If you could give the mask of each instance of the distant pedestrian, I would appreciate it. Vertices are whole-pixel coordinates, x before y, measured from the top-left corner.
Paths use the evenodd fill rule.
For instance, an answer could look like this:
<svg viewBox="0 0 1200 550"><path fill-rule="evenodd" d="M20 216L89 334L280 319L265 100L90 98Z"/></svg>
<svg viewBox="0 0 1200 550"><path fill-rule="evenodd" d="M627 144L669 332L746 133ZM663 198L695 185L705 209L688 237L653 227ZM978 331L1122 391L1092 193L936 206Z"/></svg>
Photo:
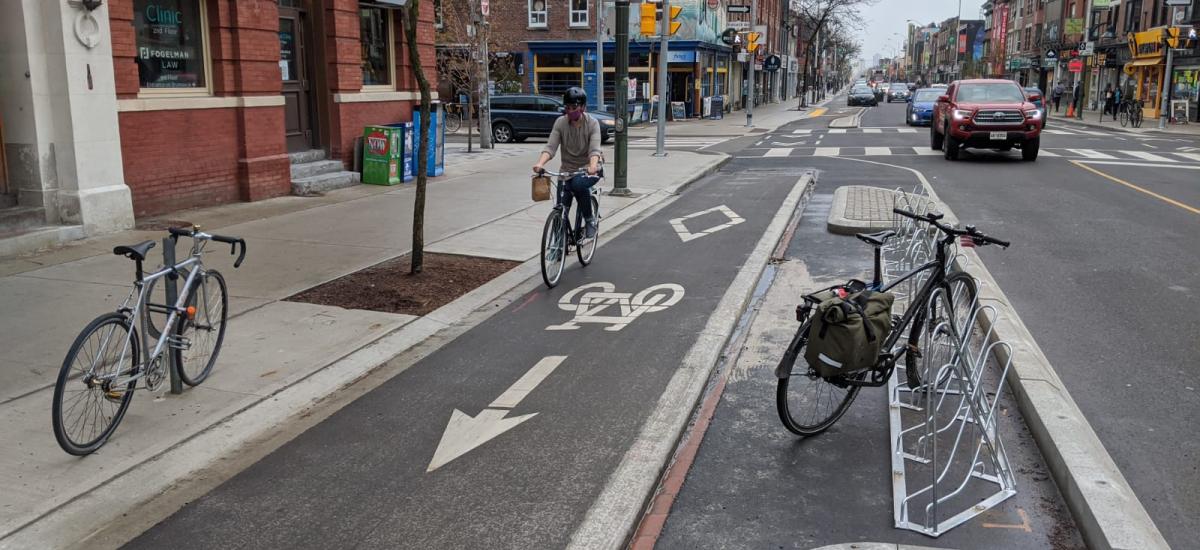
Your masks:
<svg viewBox="0 0 1200 550"><path fill-rule="evenodd" d="M1052 91L1052 98L1054 105L1054 109L1057 114L1059 112L1060 108L1061 99L1064 93L1064 88L1061 81L1058 81L1054 87Z"/></svg>
<svg viewBox="0 0 1200 550"><path fill-rule="evenodd" d="M1115 107L1115 97L1112 85L1107 84L1104 93L1104 101L1103 114L1109 114L1114 119L1116 118Z"/></svg>
<svg viewBox="0 0 1200 550"><path fill-rule="evenodd" d="M1078 118L1082 119L1082 101L1083 91L1081 83L1077 82L1075 85L1073 92L1072 106L1076 111Z"/></svg>

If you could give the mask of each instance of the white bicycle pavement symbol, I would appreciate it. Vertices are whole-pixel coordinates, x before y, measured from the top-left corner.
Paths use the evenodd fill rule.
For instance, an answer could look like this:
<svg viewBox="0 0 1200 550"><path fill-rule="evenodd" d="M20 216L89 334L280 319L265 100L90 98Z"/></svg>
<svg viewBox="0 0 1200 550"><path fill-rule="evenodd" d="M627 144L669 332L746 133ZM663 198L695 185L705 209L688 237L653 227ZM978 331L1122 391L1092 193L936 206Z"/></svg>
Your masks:
<svg viewBox="0 0 1200 550"><path fill-rule="evenodd" d="M545 330L578 330L584 323L607 324L606 331L619 331L645 313L660 312L676 304L683 298L685 291L682 286L674 283L665 283L651 286L635 294L616 291L616 285L608 282L587 283L570 291L560 297L558 305L561 309L574 312L575 317L564 323L547 326Z"/></svg>

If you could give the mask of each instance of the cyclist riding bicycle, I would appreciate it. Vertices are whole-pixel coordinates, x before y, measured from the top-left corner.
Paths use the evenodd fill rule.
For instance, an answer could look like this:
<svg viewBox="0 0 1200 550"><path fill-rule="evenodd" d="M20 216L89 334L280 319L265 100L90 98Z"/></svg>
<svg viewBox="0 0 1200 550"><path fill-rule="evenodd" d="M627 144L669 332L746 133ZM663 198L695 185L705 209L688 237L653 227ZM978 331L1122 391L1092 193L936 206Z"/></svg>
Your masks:
<svg viewBox="0 0 1200 550"><path fill-rule="evenodd" d="M540 152L538 162L532 166L534 173L541 174L545 164L552 159L559 148L562 153L560 171L565 173L575 171L586 166L587 175L578 175L565 182L569 191L563 198L565 208L570 208L573 197L579 200L576 221L576 231L586 219L586 230L580 244L596 237L597 225L589 195L591 187L599 181L600 165L602 161L600 124L597 120L586 113L587 93L579 87L571 87L562 94L566 112L555 121L545 148Z"/></svg>

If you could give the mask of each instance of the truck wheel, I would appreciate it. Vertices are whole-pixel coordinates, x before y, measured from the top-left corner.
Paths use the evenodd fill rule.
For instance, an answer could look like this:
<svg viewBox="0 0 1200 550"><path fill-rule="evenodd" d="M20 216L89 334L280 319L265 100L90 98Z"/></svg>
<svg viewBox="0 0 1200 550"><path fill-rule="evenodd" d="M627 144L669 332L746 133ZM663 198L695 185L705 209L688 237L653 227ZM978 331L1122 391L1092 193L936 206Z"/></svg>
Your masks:
<svg viewBox="0 0 1200 550"><path fill-rule="evenodd" d="M1022 147L1022 159L1025 161L1035 161L1038 155L1040 144L1040 136L1024 143Z"/></svg>
<svg viewBox="0 0 1200 550"><path fill-rule="evenodd" d="M946 134L944 136L943 147L945 160L957 160L959 157L959 145L956 139L947 130Z"/></svg>
<svg viewBox="0 0 1200 550"><path fill-rule="evenodd" d="M943 136L939 135L936 131L935 126L931 124L930 129L930 146L932 150L940 150L942 146L943 140Z"/></svg>

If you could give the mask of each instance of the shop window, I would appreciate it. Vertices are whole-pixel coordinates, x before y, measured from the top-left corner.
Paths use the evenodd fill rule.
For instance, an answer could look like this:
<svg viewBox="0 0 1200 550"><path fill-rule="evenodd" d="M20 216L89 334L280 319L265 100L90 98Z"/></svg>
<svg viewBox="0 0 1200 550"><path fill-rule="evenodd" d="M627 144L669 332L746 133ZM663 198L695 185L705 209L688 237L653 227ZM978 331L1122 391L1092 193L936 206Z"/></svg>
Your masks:
<svg viewBox="0 0 1200 550"><path fill-rule="evenodd" d="M528 26L531 28L547 28L547 5L546 0L528 0Z"/></svg>
<svg viewBox="0 0 1200 550"><path fill-rule="evenodd" d="M579 53L538 53L536 61L538 69L545 68L566 68L581 69L581 59Z"/></svg>
<svg viewBox="0 0 1200 550"><path fill-rule="evenodd" d="M582 85L582 74L577 73L539 73L537 82L538 86L537 93L554 97L560 97L570 87Z"/></svg>
<svg viewBox="0 0 1200 550"><path fill-rule="evenodd" d="M392 40L390 11L375 7L360 7L360 39L363 88L392 88L394 75L393 48L394 41Z"/></svg>
<svg viewBox="0 0 1200 550"><path fill-rule="evenodd" d="M134 12L133 24L135 35L139 84L142 89L163 92L202 93L207 94L209 90L207 28L204 0L133 0Z"/></svg>
<svg viewBox="0 0 1200 550"><path fill-rule="evenodd" d="M570 9L569 20L570 27L588 27L589 21L589 13L588 0L569 0Z"/></svg>

